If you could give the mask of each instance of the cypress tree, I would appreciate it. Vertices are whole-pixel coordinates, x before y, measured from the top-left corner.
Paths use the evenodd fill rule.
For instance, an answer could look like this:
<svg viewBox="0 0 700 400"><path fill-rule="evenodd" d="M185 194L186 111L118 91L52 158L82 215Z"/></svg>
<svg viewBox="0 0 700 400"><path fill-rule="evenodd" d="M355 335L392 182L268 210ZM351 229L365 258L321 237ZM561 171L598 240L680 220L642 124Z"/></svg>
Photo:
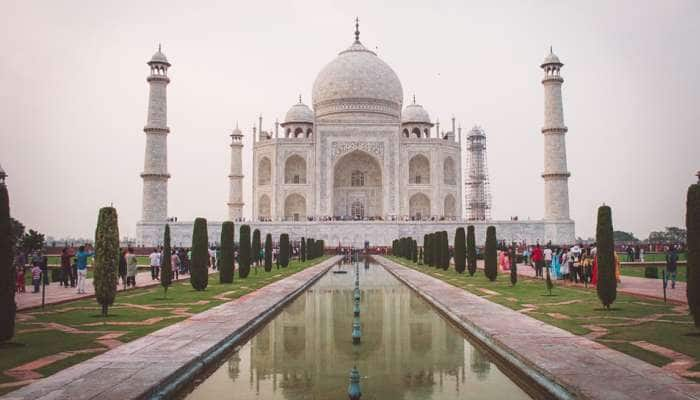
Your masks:
<svg viewBox="0 0 700 400"><path fill-rule="evenodd" d="M318 246L318 257L323 257L325 253L325 241L322 239L317 242Z"/></svg>
<svg viewBox="0 0 700 400"><path fill-rule="evenodd" d="M315 258L315 240L312 238L308 238L306 242L307 250L307 259L311 260Z"/></svg>
<svg viewBox="0 0 700 400"><path fill-rule="evenodd" d="M172 253L170 233L170 228L168 224L166 224L164 234L164 241L163 239L164 246L162 255L160 277L160 281L161 285L164 289L164 297L167 297L167 289L171 286L172 282Z"/></svg>
<svg viewBox="0 0 700 400"><path fill-rule="evenodd" d="M428 263L427 259L428 241L428 234L424 234L423 239L423 243L421 251L421 256L422 264L427 265Z"/></svg>
<svg viewBox="0 0 700 400"><path fill-rule="evenodd" d="M687 281L686 292L690 312L694 319L695 326L700 328L700 182L690 186L687 193L686 212L687 246Z"/></svg>
<svg viewBox="0 0 700 400"><path fill-rule="evenodd" d="M289 242L289 238L288 234L284 233L280 235L279 244L280 249L279 256L279 262L282 267L285 268L289 265L289 249L290 247Z"/></svg>
<svg viewBox="0 0 700 400"><path fill-rule="evenodd" d="M413 239L412 240L412 261L415 263L419 262L418 261L418 250L417 241Z"/></svg>
<svg viewBox="0 0 700 400"><path fill-rule="evenodd" d="M270 272L272 269L272 252L273 248L272 243L272 237L270 233L269 232L266 236L265 245L265 250L264 254L265 258L265 262L264 267L266 272Z"/></svg>
<svg viewBox="0 0 700 400"><path fill-rule="evenodd" d="M423 265L423 258L424 254L423 251L424 251L422 246L419 250L418 257L418 263L419 265Z"/></svg>
<svg viewBox="0 0 700 400"><path fill-rule="evenodd" d="M512 286L515 286L517 282L517 266L516 253L514 250L510 252L509 260L510 258L510 278Z"/></svg>
<svg viewBox="0 0 700 400"><path fill-rule="evenodd" d="M397 239L394 239L392 242L392 255L395 256L396 256L397 248Z"/></svg>
<svg viewBox="0 0 700 400"><path fill-rule="evenodd" d="M497 276L497 249L496 228L493 226L488 226L486 234L485 251L484 257L485 263L485 267L484 272L486 277L491 281L495 281Z"/></svg>
<svg viewBox="0 0 700 400"><path fill-rule="evenodd" d="M429 233L427 236L427 244L426 249L427 249L426 253L427 257L427 265L433 268L434 264L434 233Z"/></svg>
<svg viewBox="0 0 700 400"><path fill-rule="evenodd" d="M251 249L252 261L258 267L261 260L260 259L260 252L262 248L260 231L256 228L253 232L252 241L252 251Z"/></svg>
<svg viewBox="0 0 700 400"><path fill-rule="evenodd" d="M249 275L250 271L251 260L251 256L250 225L241 225L240 229L239 238L239 278L245 278Z"/></svg>
<svg viewBox="0 0 700 400"><path fill-rule="evenodd" d="M16 273L14 263L14 253L15 245L12 233L12 225L9 206L9 195L5 181L0 178L0 343L7 341L13 337L15 332L15 320L16 312L15 293Z"/></svg>
<svg viewBox="0 0 700 400"><path fill-rule="evenodd" d="M615 271L613 228L611 210L610 206L604 206L599 207L598 211L596 237L597 246L598 274L597 293L600 300L604 307L609 310L611 304L615 301L617 285Z"/></svg>
<svg viewBox="0 0 700 400"><path fill-rule="evenodd" d="M116 296L117 282L117 271L120 257L119 240L119 233L116 208L111 207L100 208L95 236L95 266L93 284L94 284L96 300L102 307L101 313L103 317L107 316L109 306L112 305Z"/></svg>
<svg viewBox="0 0 700 400"><path fill-rule="evenodd" d="M447 231L441 231L441 265L443 270L447 270L449 267L450 256L449 249L448 235Z"/></svg>
<svg viewBox="0 0 700 400"><path fill-rule="evenodd" d="M304 237L302 237L301 240L300 249L300 253L301 261L304 262L306 261L306 256L307 258L306 251L306 241Z"/></svg>
<svg viewBox="0 0 700 400"><path fill-rule="evenodd" d="M190 281L193 288L198 291L205 290L208 284L208 267L209 263L208 238L207 221L203 218L195 218L192 239L190 267L191 272Z"/></svg>
<svg viewBox="0 0 700 400"><path fill-rule="evenodd" d="M233 221L225 221L222 225L220 244L221 248L221 259L219 265L219 270L220 283L233 283L235 267L234 252L234 235L235 229Z"/></svg>
<svg viewBox="0 0 700 400"><path fill-rule="evenodd" d="M474 275L477 269L477 259L475 239L475 228L472 224L467 227L467 248L466 252L467 264L467 268L470 276Z"/></svg>
<svg viewBox="0 0 700 400"><path fill-rule="evenodd" d="M455 233L454 246L454 255L455 269L459 274L464 273L466 266L466 253L465 232L463 227L458 227Z"/></svg>

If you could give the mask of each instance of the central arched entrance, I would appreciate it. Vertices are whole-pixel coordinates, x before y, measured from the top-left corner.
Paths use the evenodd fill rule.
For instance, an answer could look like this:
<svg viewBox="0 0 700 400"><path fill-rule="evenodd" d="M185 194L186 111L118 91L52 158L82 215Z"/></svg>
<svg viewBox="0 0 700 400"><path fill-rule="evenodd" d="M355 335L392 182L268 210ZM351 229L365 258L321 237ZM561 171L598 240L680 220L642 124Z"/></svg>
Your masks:
<svg viewBox="0 0 700 400"><path fill-rule="evenodd" d="M378 160L364 151L356 150L343 156L335 163L333 177L333 216L349 220L379 217L383 215L383 203L382 170Z"/></svg>

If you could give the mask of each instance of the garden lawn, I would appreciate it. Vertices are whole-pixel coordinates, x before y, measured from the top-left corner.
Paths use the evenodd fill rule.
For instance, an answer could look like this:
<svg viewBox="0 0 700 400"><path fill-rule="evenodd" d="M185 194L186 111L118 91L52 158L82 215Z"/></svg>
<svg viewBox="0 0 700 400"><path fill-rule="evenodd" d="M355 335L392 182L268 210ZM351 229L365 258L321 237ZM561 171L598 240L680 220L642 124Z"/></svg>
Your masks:
<svg viewBox="0 0 700 400"><path fill-rule="evenodd" d="M626 266L622 265L621 268L621 274L624 276L631 276L647 278L644 274L645 267L636 267ZM686 272L687 270L685 265L677 266L677 281L686 282L686 278L687 276ZM658 268L658 276L660 280L665 269L666 268Z"/></svg>
<svg viewBox="0 0 700 400"><path fill-rule="evenodd" d="M511 286L509 274L499 272L496 282L490 282L479 269L472 278L467 273L459 274L453 269L444 270L417 264L399 257L387 257L400 264L427 274L482 297L578 335L584 335L595 341L657 366L667 365L672 360L660 354L648 350L632 343L642 341L661 346L700 360L700 335L691 335L698 332L688 314L687 306L679 306L619 293L610 311L603 310L595 289L555 286L551 296L547 295L544 281L519 277L516 286ZM699 382L699 378L689 378Z"/></svg>
<svg viewBox="0 0 700 400"><path fill-rule="evenodd" d="M63 352L93 349L89 354L79 353L30 371L47 376L108 350L107 345L128 342L185 319L194 314L199 313L239 297L319 263L328 257L323 257L306 262L292 261L288 267L265 272L263 268L253 268L247 279L239 279L237 272L232 284L220 284L218 273L210 274L207 290L195 291L188 281L175 282L168 290L166 298L162 286L118 292L114 305L109 308L109 315L105 318L100 316L101 308L94 299L84 299L46 307L44 311L34 310L18 313L17 319L16 334L10 343L0 345L0 396L19 387L3 387L3 384L17 381L16 377L8 376L7 371L35 360ZM119 342L102 341L98 338L109 334L109 339Z"/></svg>

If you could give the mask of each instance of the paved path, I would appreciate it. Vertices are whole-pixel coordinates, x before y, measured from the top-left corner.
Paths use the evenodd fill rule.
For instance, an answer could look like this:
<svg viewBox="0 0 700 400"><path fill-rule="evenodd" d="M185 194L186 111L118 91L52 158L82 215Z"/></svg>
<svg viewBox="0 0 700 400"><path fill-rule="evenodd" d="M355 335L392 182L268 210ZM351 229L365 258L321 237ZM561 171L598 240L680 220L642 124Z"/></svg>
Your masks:
<svg viewBox="0 0 700 400"><path fill-rule="evenodd" d="M666 399L700 399L700 384L681 378L674 374L585 338L573 334L487 300L422 273L399 265L382 257L376 257L388 270L415 290L467 332L483 342L497 354L547 387L554 396L560 398L578 398L610 400Z"/></svg>
<svg viewBox="0 0 700 400"><path fill-rule="evenodd" d="M74 300L93 297L94 291L93 278L86 279L85 286L86 294L77 294L77 288L65 287L60 286L58 281L46 286L46 292L45 305L58 304ZM24 310L32 308L40 307L42 302L42 293L31 293L32 287L27 285L27 292L23 293L16 293L15 298L18 310ZM136 288L140 288L159 285L160 281L151 279L151 275L150 271L136 273ZM179 274L180 281L189 279L189 274ZM118 287L120 291L124 288L120 280ZM209 273L215 272L212 268Z"/></svg>
<svg viewBox="0 0 700 400"><path fill-rule="evenodd" d="M158 393L165 398L174 398L174 390L189 382L208 365L267 321L265 317L286 304L310 285L341 258L337 256L281 280L275 282L230 302L221 305L128 343L3 396L0 400L85 400L89 399L110 400L126 400L150 397Z"/></svg>
<svg viewBox="0 0 700 400"><path fill-rule="evenodd" d="M659 299L663 299L663 281L660 279L654 279L621 275L622 284L618 284L617 291L620 292L645 297ZM687 304L686 289L686 282L676 282L675 289L670 289L670 281L667 290L667 298L669 302L680 304ZM535 274L533 267L523 264L518 264L518 275L534 278ZM583 284L575 284L568 281L558 280L554 284L559 284L574 285L583 287Z"/></svg>

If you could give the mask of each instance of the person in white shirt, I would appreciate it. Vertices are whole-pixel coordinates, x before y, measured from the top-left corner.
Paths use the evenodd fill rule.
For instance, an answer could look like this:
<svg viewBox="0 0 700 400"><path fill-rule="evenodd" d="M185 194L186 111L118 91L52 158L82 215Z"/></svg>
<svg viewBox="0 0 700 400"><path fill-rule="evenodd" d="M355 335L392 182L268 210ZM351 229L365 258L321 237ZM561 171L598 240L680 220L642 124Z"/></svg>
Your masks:
<svg viewBox="0 0 700 400"><path fill-rule="evenodd" d="M159 279L159 273L161 262L161 253L160 255L159 249L154 249L154 251L149 255L151 271L152 280L156 280Z"/></svg>
<svg viewBox="0 0 700 400"><path fill-rule="evenodd" d="M546 268L551 268L552 262L553 252L552 250L548 245L543 252L545 263Z"/></svg>

